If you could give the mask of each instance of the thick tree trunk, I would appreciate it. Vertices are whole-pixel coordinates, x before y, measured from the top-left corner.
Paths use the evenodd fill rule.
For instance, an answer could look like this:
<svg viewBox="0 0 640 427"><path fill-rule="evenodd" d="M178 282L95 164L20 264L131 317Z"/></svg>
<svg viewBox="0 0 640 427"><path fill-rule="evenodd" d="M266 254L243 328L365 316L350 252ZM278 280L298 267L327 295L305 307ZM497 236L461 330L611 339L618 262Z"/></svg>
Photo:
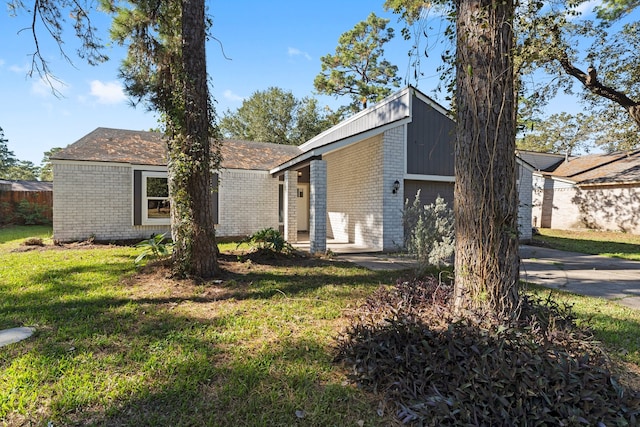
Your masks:
<svg viewBox="0 0 640 427"><path fill-rule="evenodd" d="M184 114L181 125L175 132L169 146L169 177L172 200L171 212L172 216L172 236L175 244L173 253L174 269L177 274L205 278L215 276L218 272L212 197L211 147L210 138L211 121L207 80L205 46L205 0L182 0L182 76L178 79L183 82L182 91Z"/></svg>
<svg viewBox="0 0 640 427"><path fill-rule="evenodd" d="M518 302L517 286L519 275L515 149L515 118L516 111L512 56L513 37L512 26L514 9L513 0L502 1L480 0L457 0L457 128L455 152L456 185L454 202L456 234L455 277L455 309L462 315L467 308L488 307L501 318L516 317Z"/></svg>

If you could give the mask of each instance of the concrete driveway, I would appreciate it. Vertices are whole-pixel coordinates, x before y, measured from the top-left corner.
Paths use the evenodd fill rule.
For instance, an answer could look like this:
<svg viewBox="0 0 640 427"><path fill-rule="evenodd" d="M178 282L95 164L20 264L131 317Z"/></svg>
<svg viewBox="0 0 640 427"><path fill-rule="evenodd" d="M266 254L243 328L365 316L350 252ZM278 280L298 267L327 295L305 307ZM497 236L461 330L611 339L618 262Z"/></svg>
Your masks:
<svg viewBox="0 0 640 427"><path fill-rule="evenodd" d="M552 288L592 296L600 297L615 301L623 305L640 310L640 262L623 260L599 256L568 252L533 246L522 245L520 249L521 262L520 275L522 280ZM409 269L415 267L415 261L410 258L378 253L340 253L338 259L349 261L372 270L396 270Z"/></svg>
<svg viewBox="0 0 640 427"><path fill-rule="evenodd" d="M640 309L640 262L599 256L568 252L533 246L522 245L520 249L521 263L520 273L522 280L542 285L546 287L568 291L580 294L605 298L635 309Z"/></svg>

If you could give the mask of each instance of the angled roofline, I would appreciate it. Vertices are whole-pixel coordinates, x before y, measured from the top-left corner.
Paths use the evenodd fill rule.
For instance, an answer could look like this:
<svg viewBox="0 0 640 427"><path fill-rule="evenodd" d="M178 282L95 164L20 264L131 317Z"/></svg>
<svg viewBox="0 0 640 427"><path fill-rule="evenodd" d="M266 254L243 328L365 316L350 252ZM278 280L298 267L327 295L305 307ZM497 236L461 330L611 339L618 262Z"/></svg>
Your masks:
<svg viewBox="0 0 640 427"><path fill-rule="evenodd" d="M410 122L410 117L401 120L392 122L385 125L374 128L364 132L360 133L322 145L317 148L304 152L300 155L270 170L271 175L277 175L287 170L301 166L301 165L314 159L321 159L324 154L343 148L354 143L374 136L382 133L387 130L404 124Z"/></svg>
<svg viewBox="0 0 640 427"><path fill-rule="evenodd" d="M448 118L454 120L452 114L445 108L414 87L408 85L375 104L342 121L299 146L302 153L298 156L272 169L270 174L278 174L307 162L312 158L319 158L324 154L379 134L391 128L403 125L412 121L414 96ZM392 108L394 103L398 102L406 96L406 103L399 106L400 110L395 116L385 117L380 123L369 128L365 125L363 131L349 131L349 127L359 121L363 120L377 112L383 113L385 109Z"/></svg>
<svg viewBox="0 0 640 427"><path fill-rule="evenodd" d="M611 164L619 161L626 158L640 154L640 148L635 150L623 151L611 153L607 155L613 155L618 154L617 156L608 161L581 170L565 177L569 178L589 172L594 170Z"/></svg>

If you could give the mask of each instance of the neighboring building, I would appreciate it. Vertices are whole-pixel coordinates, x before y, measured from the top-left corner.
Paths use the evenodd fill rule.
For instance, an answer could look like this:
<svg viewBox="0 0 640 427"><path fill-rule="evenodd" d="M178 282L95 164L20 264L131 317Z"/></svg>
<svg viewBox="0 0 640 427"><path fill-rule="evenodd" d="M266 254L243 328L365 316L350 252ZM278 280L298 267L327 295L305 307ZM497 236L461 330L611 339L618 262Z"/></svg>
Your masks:
<svg viewBox="0 0 640 427"><path fill-rule="evenodd" d="M533 225L537 227L561 229L592 229L613 230L640 234L640 150L626 152L618 152L607 154L598 154L567 158L558 155L556 162L534 172L533 199Z"/></svg>
<svg viewBox="0 0 640 427"><path fill-rule="evenodd" d="M395 250L403 245L402 213L405 199L413 200L419 188L422 203L432 203L439 194L452 204L454 177L454 122L446 110L414 88L408 87L322 133L299 147L273 144L228 140L222 144L223 159L215 205L217 236L245 236L265 227L281 228L289 241L296 242L299 231L309 231L311 252L325 252L327 238L383 251ZM166 147L160 134L99 128L53 156L54 172L54 238L61 241L86 239L113 240L146 238L152 233L167 232L169 223L166 184ZM522 240L531 238L530 186L532 167L519 160Z"/></svg>

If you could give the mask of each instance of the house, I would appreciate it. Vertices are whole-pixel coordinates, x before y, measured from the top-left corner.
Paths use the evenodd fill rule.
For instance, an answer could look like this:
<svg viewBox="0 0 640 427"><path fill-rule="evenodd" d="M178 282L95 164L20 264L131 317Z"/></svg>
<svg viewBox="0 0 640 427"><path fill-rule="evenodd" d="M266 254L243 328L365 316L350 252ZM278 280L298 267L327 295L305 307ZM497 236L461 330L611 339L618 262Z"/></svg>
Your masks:
<svg viewBox="0 0 640 427"><path fill-rule="evenodd" d="M52 220L53 183L44 181L10 180L0 180L0 225L8 223L18 223L47 222ZM22 203L27 203L28 208L26 213L21 206ZM31 218L24 218L25 215Z"/></svg>
<svg viewBox="0 0 640 427"><path fill-rule="evenodd" d="M556 162L533 173L533 209L532 213L534 226L559 229L577 229L581 228L611 230L640 234L640 158L640 150L599 154L567 158L559 156Z"/></svg>
<svg viewBox="0 0 640 427"><path fill-rule="evenodd" d="M403 245L402 215L405 199L413 200L418 189L423 203L432 203L439 194L449 202L453 202L454 166L454 122L445 109L414 88L407 87L320 134L299 147L231 140L224 141L222 147L223 163L218 175L215 207L217 236L244 236L266 227L280 228L289 242L296 242L300 231L308 231L311 252L325 252L327 238L381 251L395 250ZM91 237L101 240L142 239L152 234L168 231L169 222L166 183L166 147L160 134L99 128L53 156L54 174L54 238L61 241L85 239ZM530 204L532 167L525 162L519 161L522 237L529 240L531 231Z"/></svg>

